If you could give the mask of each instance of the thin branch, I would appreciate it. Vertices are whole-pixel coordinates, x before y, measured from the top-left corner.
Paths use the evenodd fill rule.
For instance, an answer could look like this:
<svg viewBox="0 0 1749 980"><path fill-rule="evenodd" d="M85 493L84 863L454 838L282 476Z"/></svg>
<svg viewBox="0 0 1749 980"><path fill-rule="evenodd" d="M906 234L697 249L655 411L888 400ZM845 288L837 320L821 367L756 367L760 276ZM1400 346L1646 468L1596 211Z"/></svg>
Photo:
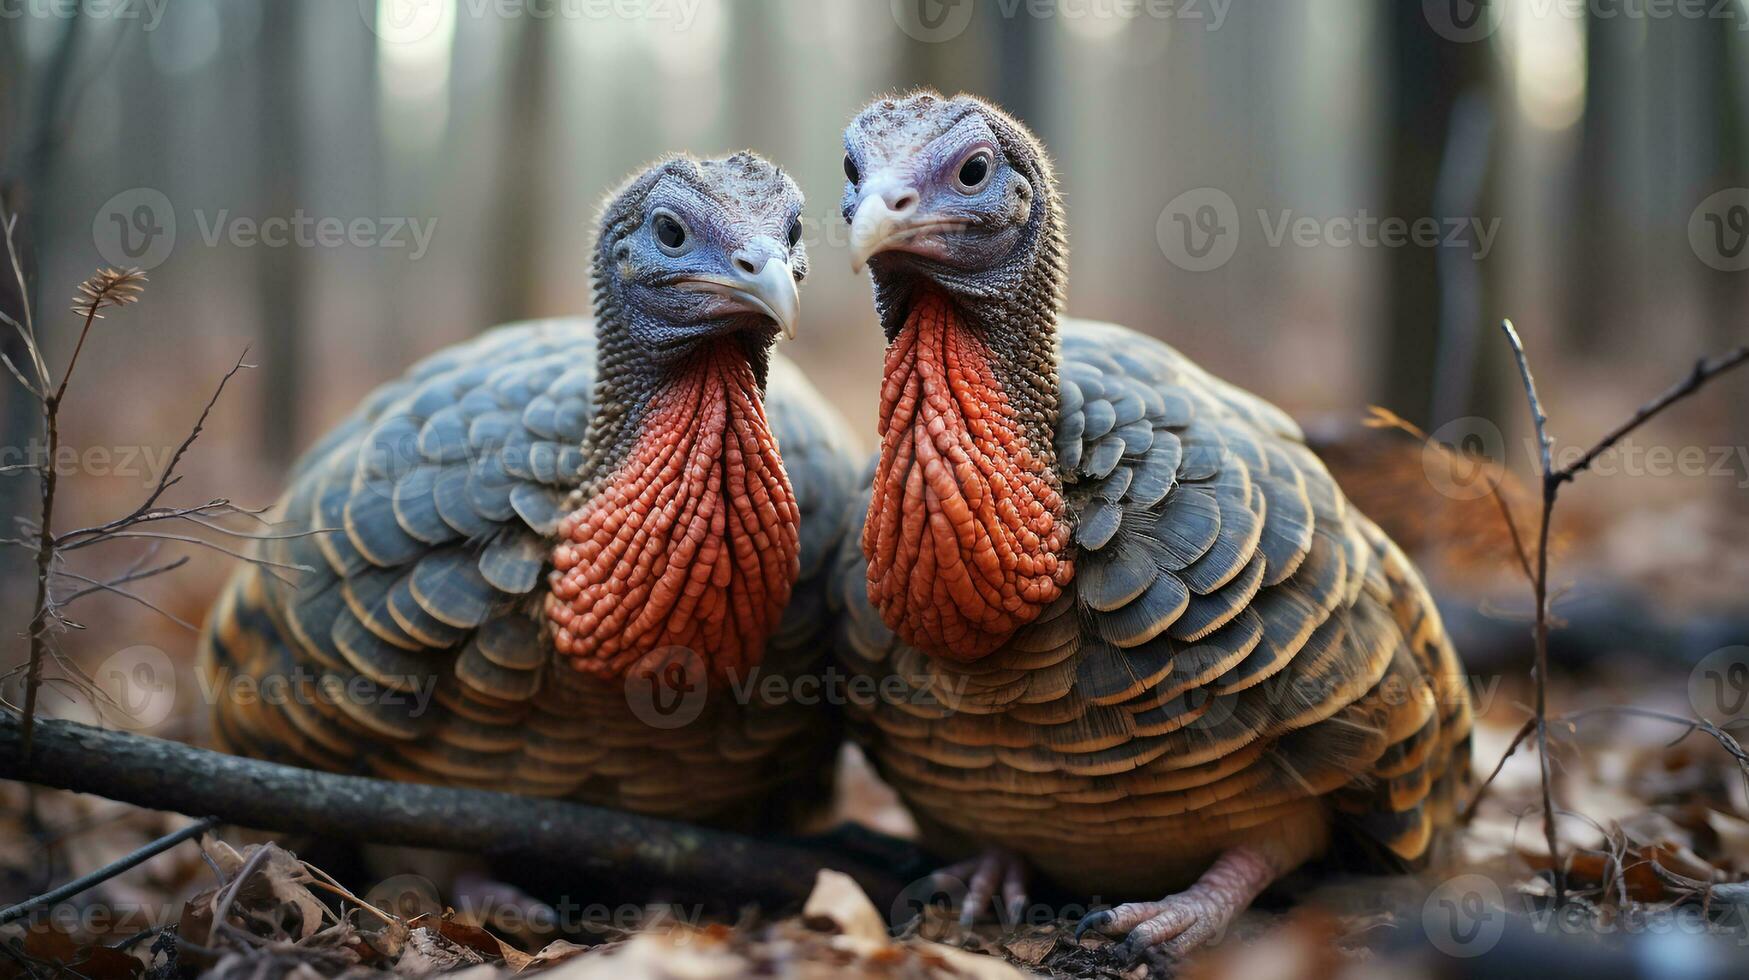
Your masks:
<svg viewBox="0 0 1749 980"><path fill-rule="evenodd" d="M1526 393L1540 447L1543 492L1534 577L1532 581L1535 604L1535 733L1539 750L1544 836L1550 855L1556 908L1565 904L1565 875L1558 847L1557 820L1553 804L1547 732L1548 637L1549 633L1548 556L1552 515L1559 482L1553 475L1552 441L1547 431L1547 416L1536 390L1535 383L1521 339L1509 319L1502 321L1502 328L1512 348Z"/></svg>
<svg viewBox="0 0 1749 980"><path fill-rule="evenodd" d="M1605 436L1577 460L1555 472L1555 478L1561 481L1570 481L1623 438L1672 405L1697 391L1712 379L1749 361L1749 346L1741 346L1713 360L1698 359L1688 376L1636 411L1632 417Z"/></svg>
<svg viewBox="0 0 1749 980"><path fill-rule="evenodd" d="M231 506L228 500L218 499L199 507L178 511L167 509L163 511L155 510L157 502L163 494L180 481L181 477L173 475L176 467L203 430L211 412L231 379L243 368L253 366L243 363L249 349L245 348L233 366L224 374L196 420L189 433L177 447L156 485L144 501L129 514L103 524L66 533L55 540L57 544L65 544L77 536L98 535L123 528L142 521L171 518L201 511L209 507Z"/></svg>
<svg viewBox="0 0 1749 980"><path fill-rule="evenodd" d="M63 569L56 569L54 574L74 579L81 582L89 583L89 587L77 591L56 602L57 608L63 608L80 598L98 591L112 590L118 586L164 574L186 565L190 559L186 556L182 556L174 560L159 566L137 570L130 570L118 577L104 581L98 582L78 573Z"/></svg>
<svg viewBox="0 0 1749 980"><path fill-rule="evenodd" d="M89 584L91 588L79 591L69 598L68 602L96 591L108 592L133 601L183 627L191 632L198 633L199 627L176 615L158 606L144 597L114 585L96 580L80 574L66 570L62 570L57 573Z"/></svg>
<svg viewBox="0 0 1749 980"><path fill-rule="evenodd" d="M63 901L111 879L187 840L204 835L218 825L219 819L215 817L206 817L189 826L159 838L107 865L44 894L0 911L0 926L27 916L34 911Z"/></svg>
<svg viewBox="0 0 1749 980"><path fill-rule="evenodd" d="M271 848L264 846L258 848L244 864L225 889L217 901L213 916L213 924L215 929L225 925L232 905L243 884L257 872L273 852Z"/></svg>
<svg viewBox="0 0 1749 980"><path fill-rule="evenodd" d="M1500 492L1500 481L1496 481L1491 489L1491 493L1496 501L1504 523L1508 530L1513 547L1527 582L1534 585L1535 578L1528 552L1517 522L1505 495Z"/></svg>
<svg viewBox="0 0 1749 980"><path fill-rule="evenodd" d="M159 532L127 531L118 531L109 536L111 540L132 539L145 539L182 542L210 549L233 558L264 567L307 573L315 570L311 566L294 563L279 562L227 549L221 545L192 535L181 535Z"/></svg>
<svg viewBox="0 0 1749 980"><path fill-rule="evenodd" d="M1552 473L1554 469L1552 462L1552 441L1547 432L1547 416L1538 395L1522 341L1510 319L1504 319L1502 323L1502 328L1512 349L1529 402L1536 434L1539 440L1541 469L1544 474Z"/></svg>
<svg viewBox="0 0 1749 980"><path fill-rule="evenodd" d="M1529 736L1537 729L1536 720L1532 718L1526 720L1500 757L1491 773L1477 787L1459 818L1460 823L1467 825L1472 821L1488 790L1497 779L1509 759Z"/></svg>
<svg viewBox="0 0 1749 980"><path fill-rule="evenodd" d="M254 510L238 507L225 498L216 498L203 504L183 508L157 507L139 509L125 516L101 524L65 531L56 537L56 545L63 551L74 550L107 540L113 532L146 523L168 520L182 519L206 528L235 536L247 536L246 532L232 531L221 526L199 521L197 517L240 515L260 520L258 515L268 509Z"/></svg>
<svg viewBox="0 0 1749 980"><path fill-rule="evenodd" d="M211 412L231 379L244 367L253 367L244 363L249 348L245 348L234 364L222 377L197 419L189 433L176 449L160 478L158 486L136 513L143 513L151 508L162 494L175 482L171 476L180 461L202 432Z"/></svg>

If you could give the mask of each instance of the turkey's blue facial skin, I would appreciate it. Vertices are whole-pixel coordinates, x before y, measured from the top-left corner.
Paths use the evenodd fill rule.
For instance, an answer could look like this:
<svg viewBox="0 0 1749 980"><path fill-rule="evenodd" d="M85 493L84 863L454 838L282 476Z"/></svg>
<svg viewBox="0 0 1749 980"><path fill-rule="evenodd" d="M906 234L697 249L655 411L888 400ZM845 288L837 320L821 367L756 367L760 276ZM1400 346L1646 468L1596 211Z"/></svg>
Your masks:
<svg viewBox="0 0 1749 980"><path fill-rule="evenodd" d="M805 268L804 245L788 243L803 202L791 183L783 192L750 199L743 197L721 200L678 175L668 174L651 187L641 205L641 221L613 244L614 284L622 325L629 336L659 361L681 356L701 340L747 331L769 345L781 325L756 303L731 294L729 283L747 288L770 261L783 264L782 274L799 281ZM659 237L659 218L676 223L684 235L677 248Z"/></svg>
<svg viewBox="0 0 1749 980"><path fill-rule="evenodd" d="M913 101L871 106L855 119L845 133L846 156L860 179L847 182L842 202L843 217L852 224L853 252L859 236L872 230L858 227L855 220L871 197L880 196L891 233L867 258L877 277L911 267L952 291L987 295L1012 281L1015 272L1030 265L1031 257L1022 245L1031 239L1027 232L1040 219L1031 182L1010 162L986 117L975 106L957 99L917 105ZM966 164L976 156L985 159L988 173L968 186Z"/></svg>

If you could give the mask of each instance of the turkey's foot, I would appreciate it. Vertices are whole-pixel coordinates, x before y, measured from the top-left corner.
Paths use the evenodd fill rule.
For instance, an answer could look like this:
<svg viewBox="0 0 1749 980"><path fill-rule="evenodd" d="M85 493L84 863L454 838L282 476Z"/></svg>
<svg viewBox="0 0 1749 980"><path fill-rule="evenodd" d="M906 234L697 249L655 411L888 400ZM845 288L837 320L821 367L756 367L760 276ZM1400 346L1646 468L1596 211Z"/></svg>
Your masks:
<svg viewBox="0 0 1749 980"><path fill-rule="evenodd" d="M517 938L551 939L544 934L536 936L535 923L549 923L548 929L561 924L557 910L512 883L476 872L464 872L456 876L451 889L454 906L464 921L502 933L517 934Z"/></svg>
<svg viewBox="0 0 1749 980"><path fill-rule="evenodd" d="M1220 938L1240 913L1278 876L1275 868L1261 853L1242 847L1225 851L1192 887L1156 902L1130 903L1090 913L1076 926L1076 939L1091 930L1110 936L1124 936L1124 940L1109 947L1110 954L1129 964L1137 961L1145 950L1155 947L1178 957L1209 941Z"/></svg>
<svg viewBox="0 0 1749 980"><path fill-rule="evenodd" d="M957 891L956 885L963 885L965 890L960 910L960 924L971 926L986 907L990 907L1005 926L1018 922L1027 902L1027 883L1029 868L1020 856L1004 849L991 849L978 856L937 870L931 876L933 887L945 891Z"/></svg>

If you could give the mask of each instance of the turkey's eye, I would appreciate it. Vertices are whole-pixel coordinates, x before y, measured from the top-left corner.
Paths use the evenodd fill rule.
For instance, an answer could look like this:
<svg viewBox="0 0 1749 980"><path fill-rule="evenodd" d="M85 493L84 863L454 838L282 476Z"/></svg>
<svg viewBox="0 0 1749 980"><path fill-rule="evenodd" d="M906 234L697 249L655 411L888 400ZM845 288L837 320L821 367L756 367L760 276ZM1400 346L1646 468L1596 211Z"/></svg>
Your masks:
<svg viewBox="0 0 1749 980"><path fill-rule="evenodd" d="M664 210L656 214L652 220L652 227L655 238L664 251L673 254L678 254L686 245L688 236L685 228L676 217Z"/></svg>
<svg viewBox="0 0 1749 980"><path fill-rule="evenodd" d="M859 183L860 177L860 173L855 163L847 152L843 160L843 166L844 172L848 180L853 184Z"/></svg>
<svg viewBox="0 0 1749 980"><path fill-rule="evenodd" d="M983 188L987 183L991 173L992 153L986 149L980 149L965 159L961 165L956 176L959 190L964 193L973 193Z"/></svg>
<svg viewBox="0 0 1749 980"><path fill-rule="evenodd" d="M789 247L793 249L799 242L803 231L801 222L799 217L793 219L788 229L787 240Z"/></svg>

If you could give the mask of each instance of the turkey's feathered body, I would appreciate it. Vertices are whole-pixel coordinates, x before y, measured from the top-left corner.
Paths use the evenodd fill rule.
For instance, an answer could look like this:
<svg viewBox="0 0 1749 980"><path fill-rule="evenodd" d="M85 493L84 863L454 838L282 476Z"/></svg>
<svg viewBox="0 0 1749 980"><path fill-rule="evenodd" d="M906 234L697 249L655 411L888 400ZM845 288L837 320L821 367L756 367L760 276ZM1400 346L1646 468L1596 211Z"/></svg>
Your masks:
<svg viewBox="0 0 1749 980"><path fill-rule="evenodd" d="M259 556L276 565L242 568L208 619L203 656L219 744L231 751L330 770L581 800L688 819L748 820L780 783L821 777L833 754L818 708L760 696L792 690L789 684L728 683L685 673L647 683L636 670L610 677L581 672L555 651L543 607L561 525L588 507L578 494L596 375L594 326L584 319L507 326L436 354L382 389L300 461ZM790 364L774 357L764 398L795 516L793 542L772 541L764 560L786 569L791 583L756 676L815 673L827 627L822 587L856 472L843 424ZM615 529L641 526L650 509L630 508ZM636 483L640 474L627 471L606 485ZM769 457L734 464L759 471Z"/></svg>
<svg viewBox="0 0 1749 980"><path fill-rule="evenodd" d="M1074 525L1073 580L1056 600L991 654L968 662L925 654L897 638L864 592L865 560L854 525L840 549L833 593L848 611L840 636L839 659L851 672L899 676L908 695L851 705L853 731L917 814L936 846L951 854L993 845L1010 848L1065 886L1108 899L1155 895L1191 884L1222 851L1242 844L1268 852L1283 870L1322 853L1335 831L1352 831L1403 862L1423 856L1433 827L1448 820L1468 778L1468 685L1419 576L1393 544L1346 502L1291 420L1272 406L1208 375L1168 346L1118 326L1067 320L1061 324L1060 409L1054 449Z"/></svg>

